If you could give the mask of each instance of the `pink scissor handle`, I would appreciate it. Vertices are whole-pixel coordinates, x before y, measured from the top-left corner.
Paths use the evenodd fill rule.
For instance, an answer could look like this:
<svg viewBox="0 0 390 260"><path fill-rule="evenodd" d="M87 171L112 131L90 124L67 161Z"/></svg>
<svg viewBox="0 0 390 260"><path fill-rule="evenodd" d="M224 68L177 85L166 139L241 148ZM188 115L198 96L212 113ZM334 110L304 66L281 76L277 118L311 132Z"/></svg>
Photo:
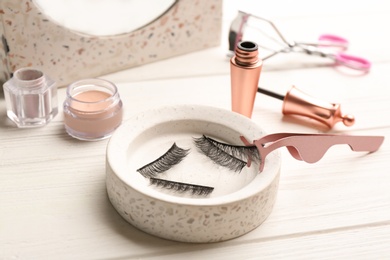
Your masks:
<svg viewBox="0 0 390 260"><path fill-rule="evenodd" d="M340 52L334 56L336 63L356 70L367 72L370 70L371 66L371 62L366 59L346 54ZM318 40L321 42L326 42L330 44L322 46L325 47L331 47L333 43L333 45L339 48L343 51L344 51L348 48L349 42L348 40L340 36L335 35L331 34L323 34L319 36Z"/></svg>
<svg viewBox="0 0 390 260"><path fill-rule="evenodd" d="M356 70L367 72L370 70L371 66L371 62L366 59L359 57L354 56L342 53L339 53L334 56L336 63Z"/></svg>
<svg viewBox="0 0 390 260"><path fill-rule="evenodd" d="M328 48L329 47L332 47L331 46L340 48L343 51L347 50L347 49L349 45L349 41L346 39L342 37L336 35L330 34L323 34L319 36L318 41L320 42L325 42L329 44ZM319 44L321 47L321 43ZM325 47L327 46L322 46Z"/></svg>

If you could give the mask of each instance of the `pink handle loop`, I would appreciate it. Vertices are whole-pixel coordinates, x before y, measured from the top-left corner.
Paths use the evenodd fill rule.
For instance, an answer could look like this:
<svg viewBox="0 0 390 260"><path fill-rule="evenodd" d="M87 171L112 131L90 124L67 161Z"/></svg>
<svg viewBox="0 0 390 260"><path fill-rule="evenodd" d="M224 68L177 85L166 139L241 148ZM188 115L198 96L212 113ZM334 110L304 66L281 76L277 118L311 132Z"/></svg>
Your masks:
<svg viewBox="0 0 390 260"><path fill-rule="evenodd" d="M346 39L342 37L336 35L330 34L323 34L318 37L319 42L329 43L327 44L330 46L337 47L344 51L348 48L349 44L349 41ZM325 43L323 47L326 47ZM319 44L320 46L322 45L320 44Z"/></svg>
<svg viewBox="0 0 390 260"><path fill-rule="evenodd" d="M371 66L371 62L366 59L360 57L352 56L347 54L341 53L335 55L335 59L336 63L350 68L353 69L362 71L367 72L370 70Z"/></svg>
<svg viewBox="0 0 390 260"><path fill-rule="evenodd" d="M346 39L340 36L335 35L331 34L323 34L319 36L318 40L321 41L327 41L337 43L344 44L348 45L349 43L350 42Z"/></svg>

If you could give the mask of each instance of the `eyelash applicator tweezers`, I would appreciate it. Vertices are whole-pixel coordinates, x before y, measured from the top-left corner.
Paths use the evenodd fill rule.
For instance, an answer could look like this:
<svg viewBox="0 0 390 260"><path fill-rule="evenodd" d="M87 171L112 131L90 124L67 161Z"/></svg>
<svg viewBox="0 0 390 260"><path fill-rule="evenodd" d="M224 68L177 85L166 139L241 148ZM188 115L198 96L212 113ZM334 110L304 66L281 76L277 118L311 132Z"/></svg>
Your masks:
<svg viewBox="0 0 390 260"><path fill-rule="evenodd" d="M239 137L246 146L256 146L258 150L261 159L259 169L261 173L264 168L265 160L266 156L273 151L281 147L286 146L289 152L295 159L304 161L308 163L314 163L320 160L331 146L339 144L348 144L353 151L359 152L376 152L384 141L384 136L359 136L343 135L321 134L309 134L287 133L277 133L268 135L256 140L251 143L243 136Z"/></svg>
<svg viewBox="0 0 390 260"><path fill-rule="evenodd" d="M284 96L269 91L265 91L257 86L262 66L262 62L258 55L258 44L251 42L245 41L237 44L235 51L235 56L233 56L230 63L231 71L231 81L232 111L237 112L251 119L256 92L260 92L283 100L284 105L283 114L296 114L310 117L317 120L331 128L336 122L341 121L348 126L354 124L354 116L342 115L340 110L340 106L336 104L331 104L324 102L319 102L294 88ZM278 134L271 134L257 140L254 140L252 144L241 135L241 139L246 146L256 146L260 157L260 172L263 170L266 156L275 149L286 146L291 155L296 159L305 161L309 163L314 163L321 159L327 150L332 146L338 144L348 144L353 151L361 151L374 152L379 149L384 140L384 136L356 136L342 135L320 134L306 134L280 133ZM250 166L251 157L246 165Z"/></svg>

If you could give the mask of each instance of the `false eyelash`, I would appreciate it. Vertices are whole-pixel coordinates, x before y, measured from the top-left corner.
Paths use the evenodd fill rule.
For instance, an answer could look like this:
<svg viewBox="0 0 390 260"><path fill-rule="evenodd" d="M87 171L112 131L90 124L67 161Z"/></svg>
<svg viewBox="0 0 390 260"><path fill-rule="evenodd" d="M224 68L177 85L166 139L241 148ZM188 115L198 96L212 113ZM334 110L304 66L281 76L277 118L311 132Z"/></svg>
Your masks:
<svg viewBox="0 0 390 260"><path fill-rule="evenodd" d="M226 152L222 149L220 148L203 135L202 137L198 138L194 138L194 142L197 148L214 162L219 165L230 169L236 172L241 172L241 171L247 164L247 162L235 157L232 155Z"/></svg>
<svg viewBox="0 0 390 260"><path fill-rule="evenodd" d="M184 192L190 191L194 195L209 195L214 189L214 187L198 185L194 184L185 183L168 180L161 179L153 177L151 177L150 180L150 184L152 185L156 185L157 187L161 187L179 192L183 193Z"/></svg>
<svg viewBox="0 0 390 260"><path fill-rule="evenodd" d="M253 161L260 163L261 159L260 158L259 152L256 146L247 146L231 145L226 143L220 142L204 135L201 137L212 143L220 149L229 154L233 156L242 160L247 161L250 159Z"/></svg>
<svg viewBox="0 0 390 260"><path fill-rule="evenodd" d="M145 177L148 178L164 172L168 170L179 163L188 155L189 151L189 149L184 149L177 146L175 142L173 144L169 150L164 154L155 160L136 170Z"/></svg>

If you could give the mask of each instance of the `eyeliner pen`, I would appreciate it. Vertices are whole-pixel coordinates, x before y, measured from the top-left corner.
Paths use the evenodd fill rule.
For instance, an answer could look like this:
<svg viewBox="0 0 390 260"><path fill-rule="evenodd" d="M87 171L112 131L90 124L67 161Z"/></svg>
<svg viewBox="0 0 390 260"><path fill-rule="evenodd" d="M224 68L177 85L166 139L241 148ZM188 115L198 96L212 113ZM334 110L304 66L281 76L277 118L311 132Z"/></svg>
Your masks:
<svg viewBox="0 0 390 260"><path fill-rule="evenodd" d="M274 98L278 99L283 101L285 97L285 96L282 95L268 90L258 87L257 93L258 92Z"/></svg>
<svg viewBox="0 0 390 260"><path fill-rule="evenodd" d="M353 115L346 114L342 114L341 111L340 104L328 102L312 97L293 86L284 96L280 94L258 87L257 92L261 93L266 95L283 101L283 106L282 113L285 115L295 115L307 117L311 118L320 122L331 128L333 127L335 123L342 121L345 126L351 126L355 123L355 119Z"/></svg>

